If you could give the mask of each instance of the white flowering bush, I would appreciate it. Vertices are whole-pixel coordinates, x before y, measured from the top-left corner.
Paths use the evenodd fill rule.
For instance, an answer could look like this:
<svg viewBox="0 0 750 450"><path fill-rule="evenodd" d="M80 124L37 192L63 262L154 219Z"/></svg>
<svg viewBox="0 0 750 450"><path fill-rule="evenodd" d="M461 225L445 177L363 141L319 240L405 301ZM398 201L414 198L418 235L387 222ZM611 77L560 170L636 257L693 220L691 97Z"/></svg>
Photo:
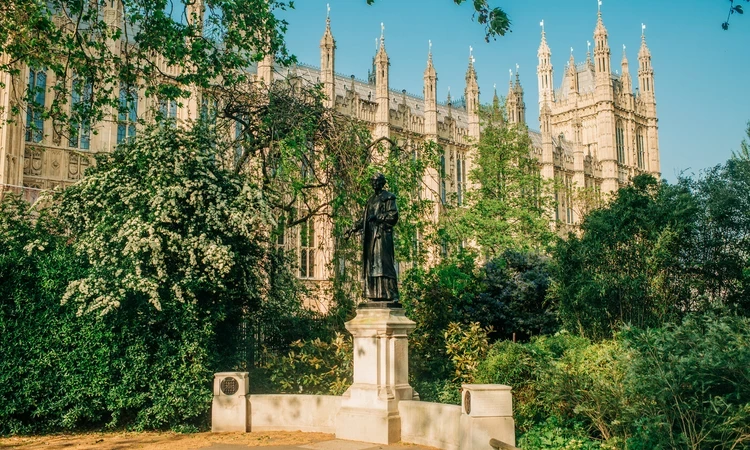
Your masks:
<svg viewBox="0 0 750 450"><path fill-rule="evenodd" d="M211 380L214 372L236 368L243 362L236 331L250 318L263 317L271 310L290 314L285 306L298 304L297 286L292 283L286 260L269 249L267 231L275 225L264 197L248 177L222 169L215 162L211 136L200 127L184 130L164 127L146 130L136 139L120 146L113 154L102 156L81 182L55 195L48 209L38 212L21 200L8 195L0 201L0 431L0 435L90 428L177 429L206 427L211 398Z"/></svg>
<svg viewBox="0 0 750 450"><path fill-rule="evenodd" d="M273 221L261 191L250 182L250 178L233 174L217 166L209 140L202 138L198 127L193 130L155 128L120 146L113 154L102 157L80 182L60 194L57 210L62 221L68 224L76 254L91 267L87 275L70 283L63 297L63 302L76 302L79 313L98 312L105 315L128 301L147 302L160 311L166 302L201 304L239 302L245 305L257 305L263 288L266 270L266 233Z"/></svg>

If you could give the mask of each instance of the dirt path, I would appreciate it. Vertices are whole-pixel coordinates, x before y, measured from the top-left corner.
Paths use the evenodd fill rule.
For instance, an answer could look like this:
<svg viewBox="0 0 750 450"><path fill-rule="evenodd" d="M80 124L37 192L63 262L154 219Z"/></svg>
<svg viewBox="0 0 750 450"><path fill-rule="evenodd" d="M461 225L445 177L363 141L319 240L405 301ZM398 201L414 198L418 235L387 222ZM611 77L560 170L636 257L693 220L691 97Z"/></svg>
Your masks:
<svg viewBox="0 0 750 450"><path fill-rule="evenodd" d="M251 447L288 445L305 445L334 439L334 435L321 433L283 432L224 433L209 433L181 434L170 432L116 432L112 433L61 434L41 436L0 438L0 450L13 449L29 450L33 449L56 450L124 450L128 449L163 450L195 450L217 444L226 444L243 445Z"/></svg>

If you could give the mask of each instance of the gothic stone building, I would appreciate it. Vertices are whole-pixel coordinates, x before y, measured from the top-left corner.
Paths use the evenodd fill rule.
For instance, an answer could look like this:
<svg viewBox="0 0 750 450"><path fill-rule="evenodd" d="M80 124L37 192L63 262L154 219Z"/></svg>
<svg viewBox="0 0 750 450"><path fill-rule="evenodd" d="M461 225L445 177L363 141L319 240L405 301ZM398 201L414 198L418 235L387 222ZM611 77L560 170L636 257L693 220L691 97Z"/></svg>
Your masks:
<svg viewBox="0 0 750 450"><path fill-rule="evenodd" d="M607 32L600 11L594 32L594 52L581 63L576 63L572 56L565 70L561 86L555 88L550 49L543 28L538 55L538 75L540 131L528 131L544 178L557 180L562 187L557 193L557 206L550 221L561 225L577 223L582 219L572 192L577 188L588 188L602 194L612 193L638 173L659 174L658 131L651 56L644 37L639 51L638 86L634 92L627 58L623 54L621 73L613 73ZM320 67L301 65L290 68L275 68L270 57L257 64L256 80L267 84L292 72L311 83L321 83L327 98L327 106L369 125L374 138L387 137L396 142L412 140L438 142L444 149L444 177L428 173L427 194L444 200L447 194L461 195L469 186L467 176L472 167L470 149L480 136L479 91L473 57L469 57L464 94L461 100L440 102L437 98L437 72L428 53L422 96L389 89L389 61L383 35L367 81L343 76L335 72L335 45L329 17L320 44ZM198 100L191 98L182 105L155 105L143 96L120 96L129 113L114 114L110 121L99 124L96 134L83 128L76 136L63 138L52 131L52 125L30 111L14 122L6 122L14 100L23 97L7 73L0 77L0 177L1 189L20 191L32 202L40 191L76 183L91 162L88 156L93 152L110 151L122 140L136 133L136 120L159 106L167 116L182 120L198 116ZM316 221L284 236L284 245L299 252L300 278L318 282L330 279L332 238L327 224ZM510 124L525 124L526 107L519 77L516 72L515 82L511 81L506 100L507 116ZM46 88L49 73L25 67L21 72L28 85ZM47 89L37 101L50 104L52 95ZM117 21L117 11L106 11L107 20Z"/></svg>

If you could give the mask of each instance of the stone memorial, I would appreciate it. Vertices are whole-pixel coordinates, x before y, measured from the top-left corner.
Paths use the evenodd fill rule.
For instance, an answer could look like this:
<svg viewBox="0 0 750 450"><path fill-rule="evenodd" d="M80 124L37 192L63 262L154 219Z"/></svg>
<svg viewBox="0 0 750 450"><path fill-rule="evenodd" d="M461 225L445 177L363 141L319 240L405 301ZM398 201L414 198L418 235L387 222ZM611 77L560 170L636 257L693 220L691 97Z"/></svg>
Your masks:
<svg viewBox="0 0 750 450"><path fill-rule="evenodd" d="M402 400L417 400L419 396L408 383L408 335L415 329L415 323L407 318L399 302L393 235L393 228L398 221L398 212L395 195L385 190L386 178L381 174L377 174L370 179L374 192L369 199L361 219L347 233L347 238L356 232L362 232L362 266L363 300L358 307L356 317L344 325L353 337L354 359L353 383L343 396L337 419L336 434L338 438L385 444L401 441L401 420L397 403Z"/></svg>

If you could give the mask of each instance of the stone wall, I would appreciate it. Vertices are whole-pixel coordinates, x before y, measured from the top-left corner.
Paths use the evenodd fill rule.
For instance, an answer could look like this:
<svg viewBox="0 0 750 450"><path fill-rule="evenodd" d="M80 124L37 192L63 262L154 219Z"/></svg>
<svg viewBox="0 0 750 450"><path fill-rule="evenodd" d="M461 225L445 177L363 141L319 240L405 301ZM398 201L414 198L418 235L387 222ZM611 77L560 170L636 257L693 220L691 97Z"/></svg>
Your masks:
<svg viewBox="0 0 750 450"><path fill-rule="evenodd" d="M401 418L401 434L402 442L424 445L447 450L459 450L461 435L461 419L462 411L460 406L418 401L402 401L398 403L399 414Z"/></svg>
<svg viewBox="0 0 750 450"><path fill-rule="evenodd" d="M279 395L251 395L249 399L250 431L293 431L314 432L335 433L336 424L335 420L340 408L341 397L335 396L283 394Z"/></svg>

